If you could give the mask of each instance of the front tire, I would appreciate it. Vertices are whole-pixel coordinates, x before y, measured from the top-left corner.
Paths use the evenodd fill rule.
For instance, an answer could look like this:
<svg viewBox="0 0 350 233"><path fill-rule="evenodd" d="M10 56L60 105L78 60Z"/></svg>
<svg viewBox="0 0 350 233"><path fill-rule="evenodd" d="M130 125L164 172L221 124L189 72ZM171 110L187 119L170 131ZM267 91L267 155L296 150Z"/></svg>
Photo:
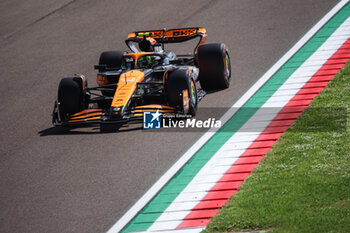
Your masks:
<svg viewBox="0 0 350 233"><path fill-rule="evenodd" d="M197 111L198 99L196 86L194 81L190 75L191 70L186 70L178 70L171 72L167 78L167 97L169 105L173 107L182 109L182 111L184 107L183 98L183 91L187 90L189 99L189 106L188 113L193 116L195 116Z"/></svg>
<svg viewBox="0 0 350 233"><path fill-rule="evenodd" d="M231 70L230 59L228 51L226 45L223 43L214 43L212 44L207 44L203 45L198 48L199 77L199 80L202 88L206 91L222 89L228 88L230 83L231 77Z"/></svg>
<svg viewBox="0 0 350 233"><path fill-rule="evenodd" d="M127 53L124 51L106 51L101 53L99 60L99 64L100 68L99 67L98 72L104 72L107 70L118 70L122 68L123 59L123 55ZM114 91L105 90L101 90L102 95L111 97L114 95ZM112 76L115 77L111 80L107 80L107 84L116 83L118 80L119 76Z"/></svg>
<svg viewBox="0 0 350 233"><path fill-rule="evenodd" d="M82 110L86 107L86 104L84 104L84 94L81 86L78 81L74 78L73 77L69 77L67 78L63 78L60 82L58 90L58 104L60 119L63 120L69 119L71 115L81 111Z"/></svg>

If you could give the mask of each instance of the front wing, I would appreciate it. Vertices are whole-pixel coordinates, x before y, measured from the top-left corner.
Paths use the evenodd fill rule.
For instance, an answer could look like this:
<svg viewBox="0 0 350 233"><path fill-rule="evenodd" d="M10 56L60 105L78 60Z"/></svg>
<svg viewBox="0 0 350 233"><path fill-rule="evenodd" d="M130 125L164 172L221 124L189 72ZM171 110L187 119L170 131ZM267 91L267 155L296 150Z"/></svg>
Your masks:
<svg viewBox="0 0 350 233"><path fill-rule="evenodd" d="M163 115L169 115L178 114L177 110L173 107L162 105L157 105L148 105L138 106L131 110L126 112L121 115L119 111L115 111L113 108L109 109L87 109L72 115L68 119L64 120L58 118L58 108L56 104L55 106L53 114L53 124L57 126L60 125L72 125L106 123L110 124L113 123L117 123L142 122L143 118L143 112L158 111Z"/></svg>

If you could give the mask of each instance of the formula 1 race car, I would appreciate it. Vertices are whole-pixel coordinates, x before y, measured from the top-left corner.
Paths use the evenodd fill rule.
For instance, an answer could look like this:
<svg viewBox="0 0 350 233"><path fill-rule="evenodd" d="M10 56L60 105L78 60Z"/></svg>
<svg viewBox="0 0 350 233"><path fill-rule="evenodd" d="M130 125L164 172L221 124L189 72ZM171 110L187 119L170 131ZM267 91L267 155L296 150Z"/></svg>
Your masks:
<svg viewBox="0 0 350 233"><path fill-rule="evenodd" d="M158 111L162 114L185 114L193 116L196 114L198 102L204 96L207 91L224 89L229 87L231 76L230 58L226 46L222 43L204 44L207 35L205 28L187 28L141 31L130 33L125 42L132 52L118 51L107 51L100 54L99 64L94 67L98 70L97 77L98 87L88 87L87 80L84 75L78 74L73 77L63 78L60 82L58 89L58 98L55 102L52 117L53 125L71 125L89 123L115 123L122 124L126 122L142 120L143 112L148 111ZM176 55L171 51L164 50L164 43L177 43L200 37L192 55ZM197 89L197 80L201 87ZM134 45L138 44L139 49Z"/></svg>

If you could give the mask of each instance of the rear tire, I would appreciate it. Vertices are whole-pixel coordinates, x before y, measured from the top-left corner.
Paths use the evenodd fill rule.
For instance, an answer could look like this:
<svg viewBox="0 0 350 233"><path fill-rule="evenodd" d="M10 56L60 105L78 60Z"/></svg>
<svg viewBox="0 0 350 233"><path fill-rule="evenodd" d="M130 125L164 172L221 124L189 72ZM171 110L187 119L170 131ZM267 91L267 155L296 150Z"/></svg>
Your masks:
<svg viewBox="0 0 350 233"><path fill-rule="evenodd" d="M102 67L98 69L98 72L103 72L107 70L105 69L112 70L117 70L121 69L123 59L123 55L127 53L124 51L104 51L106 52L102 52L99 59L99 65ZM114 91L103 90L101 91L102 95L111 97L112 96L114 95ZM118 80L110 80L109 79L108 84L113 83L114 83Z"/></svg>
<svg viewBox="0 0 350 233"><path fill-rule="evenodd" d="M104 51L106 52L102 52L99 59L99 65L106 65L106 68L111 69L120 69L122 64L122 61L123 55L127 52L123 51ZM99 72L103 72L105 70L99 69Z"/></svg>
<svg viewBox="0 0 350 233"><path fill-rule="evenodd" d="M212 44L207 44L203 45L198 48L199 77L199 80L202 88L206 91L228 88L230 83L231 77L231 70L230 59L228 51L224 43L214 43Z"/></svg>
<svg viewBox="0 0 350 233"><path fill-rule="evenodd" d="M170 73L167 79L167 97L169 105L173 107L180 108L178 107L183 108L183 98L182 94L184 90L188 90L189 104L189 111L188 113L193 116L197 115L196 114L198 101L197 91L196 86L194 81L190 76L190 71L188 70L177 70Z"/></svg>
<svg viewBox="0 0 350 233"><path fill-rule="evenodd" d="M84 109L86 106L84 103L84 94L80 84L73 77L69 77L67 78L63 78L60 83L59 85L58 92L58 101L59 105L58 105L60 117L62 121L63 120L68 119L70 115L74 114Z"/></svg>

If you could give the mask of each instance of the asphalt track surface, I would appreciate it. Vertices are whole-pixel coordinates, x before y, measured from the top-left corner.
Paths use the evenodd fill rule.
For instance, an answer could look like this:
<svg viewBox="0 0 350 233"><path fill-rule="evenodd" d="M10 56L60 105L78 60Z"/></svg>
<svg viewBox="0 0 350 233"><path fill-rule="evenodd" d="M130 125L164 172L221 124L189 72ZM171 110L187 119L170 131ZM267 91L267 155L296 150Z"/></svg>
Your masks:
<svg viewBox="0 0 350 233"><path fill-rule="evenodd" d="M1 110L0 127L1 146L0 153L0 232L33 232L37 233L88 232L106 232L142 195L200 136L200 132L145 132L139 129L133 130L129 128L117 133L100 132L98 126L68 131L52 127L50 115L60 79L78 72L86 74L91 85L95 84L95 72L92 66L96 64L101 51L126 49L124 41L128 33L135 30L198 26L207 27L208 37L207 42L223 42L227 44L231 56L233 79L229 89L206 96L200 104L200 108L207 107L229 107L269 68L287 51L323 16L336 4L338 0L272 0L256 1L252 0L218 1L199 0L191 1L145 1L39 0L1 0L0 5L0 65L1 69L0 88ZM176 46L180 52L190 51L190 44ZM201 117L212 117L208 112Z"/></svg>

